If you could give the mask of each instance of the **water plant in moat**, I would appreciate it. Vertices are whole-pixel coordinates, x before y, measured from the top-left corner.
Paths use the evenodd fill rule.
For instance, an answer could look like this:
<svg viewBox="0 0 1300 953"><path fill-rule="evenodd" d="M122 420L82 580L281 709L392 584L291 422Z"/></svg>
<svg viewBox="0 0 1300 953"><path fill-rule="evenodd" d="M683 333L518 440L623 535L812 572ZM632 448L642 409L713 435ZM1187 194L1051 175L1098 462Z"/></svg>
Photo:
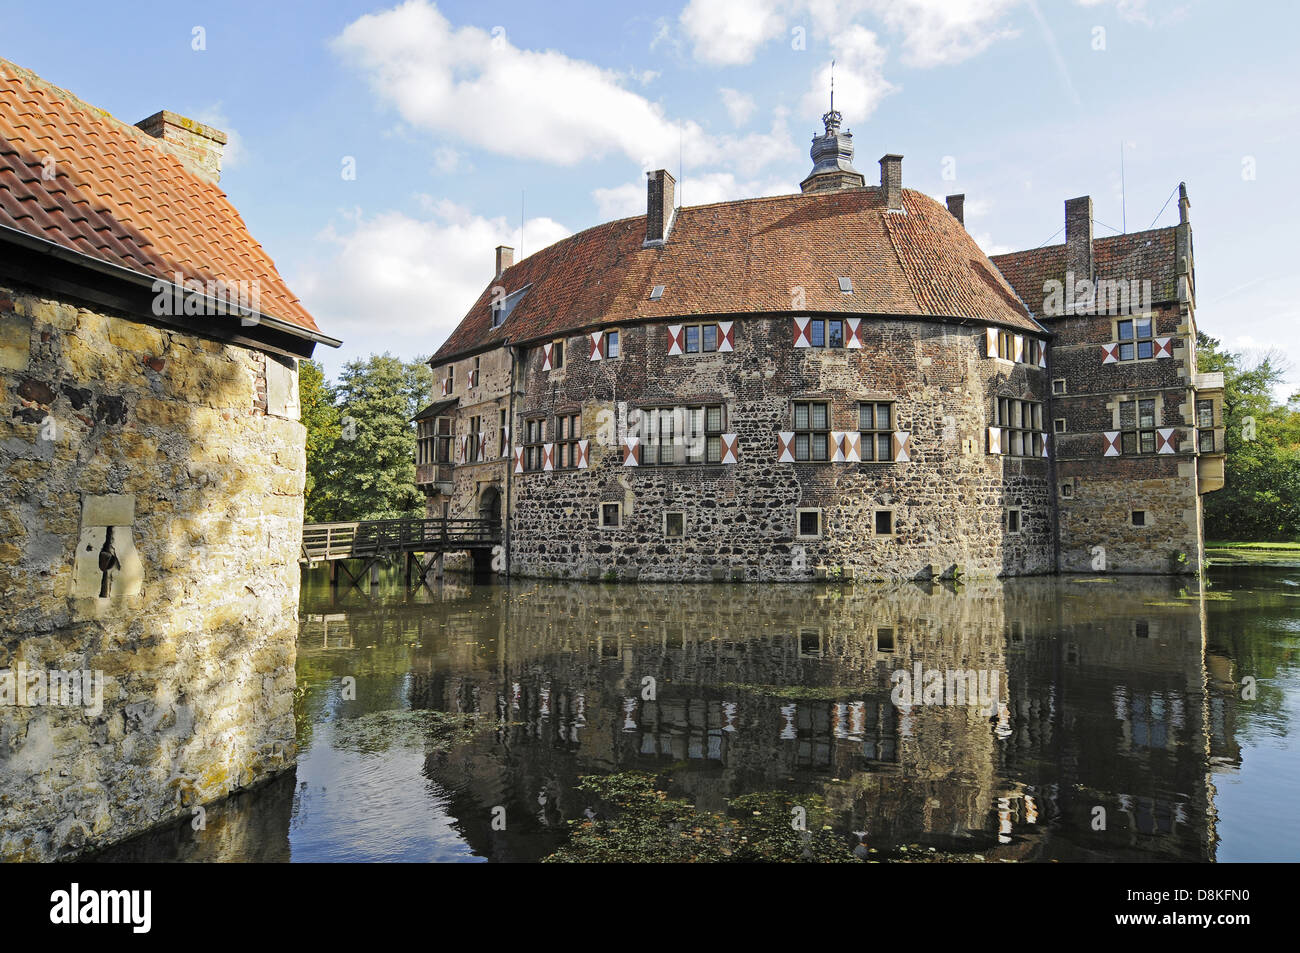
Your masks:
<svg viewBox="0 0 1300 953"><path fill-rule="evenodd" d="M595 817L571 822L570 842L546 858L547 862L857 862L850 842L827 826L828 813L821 796L773 792L756 792L731 799L726 813L698 811L686 800L674 797L659 788L657 776L637 771L583 778L577 788L595 801Z"/></svg>

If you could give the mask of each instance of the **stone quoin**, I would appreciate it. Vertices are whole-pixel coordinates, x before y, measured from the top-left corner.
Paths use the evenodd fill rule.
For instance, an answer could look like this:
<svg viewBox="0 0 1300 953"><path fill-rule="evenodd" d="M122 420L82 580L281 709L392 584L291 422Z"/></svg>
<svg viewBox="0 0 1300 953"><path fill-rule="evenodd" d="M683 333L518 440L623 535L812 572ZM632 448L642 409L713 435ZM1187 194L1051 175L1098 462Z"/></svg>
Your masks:
<svg viewBox="0 0 1300 953"><path fill-rule="evenodd" d="M505 569L522 576L657 580L802 580L1016 575L1065 571L1195 572L1203 560L1200 495L1223 484L1222 380L1196 372L1195 286L1186 188L1180 188L1180 222L1176 226L1094 240L1090 198L1066 201L1065 244L987 258L964 229L964 195L948 196L946 206L903 185L902 155L883 155L878 186L853 168L853 141L832 109L811 149L814 166L798 194L673 209L675 181L664 169L647 174L647 215L596 225L514 263L511 248L496 249L496 275L433 358L433 402L420 413L417 470L431 516L485 516L503 521ZM1071 297L1068 311L1047 305L1069 274L1072 289L1139 288L1140 294Z"/></svg>

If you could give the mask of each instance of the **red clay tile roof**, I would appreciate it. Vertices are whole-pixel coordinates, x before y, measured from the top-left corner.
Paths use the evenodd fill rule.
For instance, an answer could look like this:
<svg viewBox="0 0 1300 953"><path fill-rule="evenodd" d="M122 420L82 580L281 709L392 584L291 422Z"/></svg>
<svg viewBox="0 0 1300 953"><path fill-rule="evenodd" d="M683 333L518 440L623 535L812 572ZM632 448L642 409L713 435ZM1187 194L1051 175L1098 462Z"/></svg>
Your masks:
<svg viewBox="0 0 1300 953"><path fill-rule="evenodd" d="M149 277L172 281L176 273L200 281L258 282L260 312L315 332L315 321L278 274L270 257L252 238L235 208L217 186L191 173L156 140L52 86L6 60L0 59L0 224ZM45 178L45 159L52 158L53 179Z"/></svg>
<svg viewBox="0 0 1300 953"><path fill-rule="evenodd" d="M1094 268L1097 278L1119 281L1150 280L1152 300L1156 302L1177 300L1176 226L1098 238L1093 241ZM1046 283L1052 280L1064 282L1066 269L1064 243L1035 249L992 256L991 260L1022 299L1037 314L1041 313L1047 293Z"/></svg>
<svg viewBox="0 0 1300 953"><path fill-rule="evenodd" d="M879 189L865 188L755 199L678 209L665 246L644 248L645 216L623 219L580 232L524 259L491 283L432 359L438 362L509 339L517 344L591 327L634 320L795 311L966 318L1041 332L1005 280L946 208L924 194L904 189L904 213L886 211ZM500 328L490 328L491 287L499 285L508 293L533 285ZM837 283L840 276L852 278L854 293L842 294ZM804 288L804 304L792 309L792 288ZM648 300L654 285L666 286L659 301Z"/></svg>

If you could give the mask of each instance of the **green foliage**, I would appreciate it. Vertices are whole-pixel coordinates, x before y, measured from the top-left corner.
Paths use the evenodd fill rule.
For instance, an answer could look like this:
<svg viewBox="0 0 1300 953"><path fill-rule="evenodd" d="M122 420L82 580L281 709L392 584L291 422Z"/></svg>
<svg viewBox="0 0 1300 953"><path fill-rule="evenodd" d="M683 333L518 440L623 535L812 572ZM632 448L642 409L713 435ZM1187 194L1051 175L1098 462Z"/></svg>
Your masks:
<svg viewBox="0 0 1300 953"><path fill-rule="evenodd" d="M1285 368L1273 353L1248 364L1240 354L1221 351L1217 340L1198 333L1198 369L1203 372L1224 373L1225 487L1204 496L1205 529L1208 538L1244 540L1292 540L1300 538L1300 394L1284 405L1273 398L1273 390L1284 377Z"/></svg>
<svg viewBox="0 0 1300 953"><path fill-rule="evenodd" d="M333 387L326 384L317 366L300 377L304 422L308 429L308 522L326 522L418 516L424 513L424 497L415 487L416 429L410 418L428 401L433 375L423 357L407 363L386 353L347 363ZM308 395L313 407L308 417Z"/></svg>
<svg viewBox="0 0 1300 953"><path fill-rule="evenodd" d="M339 437L339 413L334 404L334 395L324 377L323 368L318 362L308 360L299 362L299 379L301 420L306 429L306 453L305 522L328 522L320 511L322 501L316 490L317 480L325 468L327 455Z"/></svg>
<svg viewBox="0 0 1300 953"><path fill-rule="evenodd" d="M748 794L731 800L727 814L696 812L693 806L656 788L656 776L638 772L583 778L577 789L593 797L610 819L574 822L569 843L545 859L551 862L858 862L845 839L826 828L827 812L820 796L767 792ZM796 806L806 812L806 831L796 830L792 823Z"/></svg>

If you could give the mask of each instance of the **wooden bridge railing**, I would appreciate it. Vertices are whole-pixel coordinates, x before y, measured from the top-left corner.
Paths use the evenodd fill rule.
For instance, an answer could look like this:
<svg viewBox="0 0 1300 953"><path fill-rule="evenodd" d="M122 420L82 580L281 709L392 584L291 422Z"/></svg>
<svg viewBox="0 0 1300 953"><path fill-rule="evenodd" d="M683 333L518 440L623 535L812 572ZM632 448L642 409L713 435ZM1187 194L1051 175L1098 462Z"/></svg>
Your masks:
<svg viewBox="0 0 1300 953"><path fill-rule="evenodd" d="M302 557L307 563L322 560L371 557L395 553L447 551L490 547L500 539L499 522L487 519L435 519L406 518L320 524L306 524L303 528Z"/></svg>

